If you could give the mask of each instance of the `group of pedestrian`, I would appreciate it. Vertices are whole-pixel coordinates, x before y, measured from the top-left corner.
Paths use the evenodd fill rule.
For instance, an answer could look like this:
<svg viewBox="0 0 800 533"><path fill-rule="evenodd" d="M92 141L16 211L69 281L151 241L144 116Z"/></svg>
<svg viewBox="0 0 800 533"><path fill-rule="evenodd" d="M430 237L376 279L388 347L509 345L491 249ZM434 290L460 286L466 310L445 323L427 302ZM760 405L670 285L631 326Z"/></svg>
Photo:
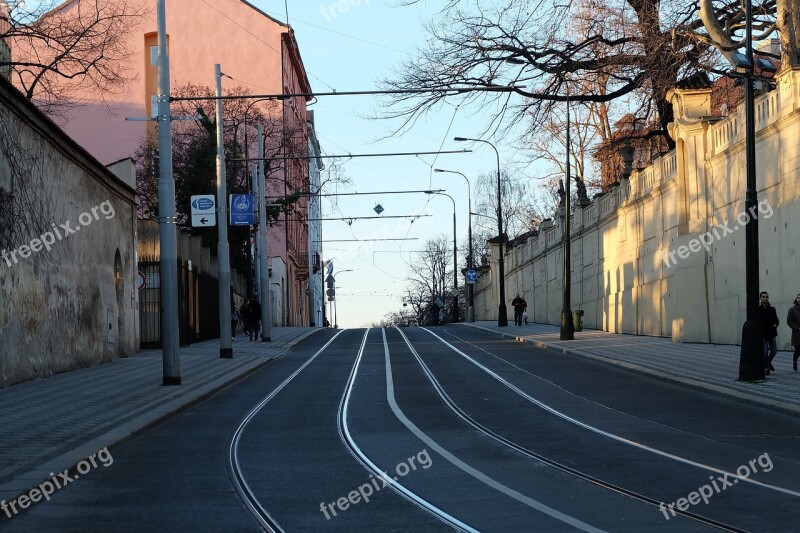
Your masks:
<svg viewBox="0 0 800 533"><path fill-rule="evenodd" d="M759 296L760 300L759 313L764 339L764 357L765 375L769 375L771 371L775 371L772 361L777 353L777 340L779 321L776 309L770 304L768 292L762 291ZM793 359L793 370L797 372L800 355L800 294L798 294L788 312L786 321L792 332L791 339L791 344L794 348Z"/></svg>
<svg viewBox="0 0 800 533"><path fill-rule="evenodd" d="M236 330L240 321L242 323L244 332L249 338L250 341L257 340L260 332L260 326L262 309L258 299L253 299L245 300L245 302L238 310L232 302L231 306L232 340L235 340Z"/></svg>

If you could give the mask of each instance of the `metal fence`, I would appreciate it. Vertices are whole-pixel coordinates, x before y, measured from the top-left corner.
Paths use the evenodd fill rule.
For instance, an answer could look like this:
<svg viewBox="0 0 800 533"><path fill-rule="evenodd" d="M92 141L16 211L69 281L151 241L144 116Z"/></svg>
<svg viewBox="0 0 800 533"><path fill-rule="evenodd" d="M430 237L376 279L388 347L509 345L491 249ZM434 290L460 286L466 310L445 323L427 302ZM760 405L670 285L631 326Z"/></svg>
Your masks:
<svg viewBox="0 0 800 533"><path fill-rule="evenodd" d="M179 259L178 265L179 336L181 345L187 345L195 342L219 337L219 300L217 278L205 273L198 273L191 268L191 263ZM143 258L138 264L138 269L144 278L144 287L139 291L140 339L142 348L161 347L162 308L161 303L160 262L152 258Z"/></svg>

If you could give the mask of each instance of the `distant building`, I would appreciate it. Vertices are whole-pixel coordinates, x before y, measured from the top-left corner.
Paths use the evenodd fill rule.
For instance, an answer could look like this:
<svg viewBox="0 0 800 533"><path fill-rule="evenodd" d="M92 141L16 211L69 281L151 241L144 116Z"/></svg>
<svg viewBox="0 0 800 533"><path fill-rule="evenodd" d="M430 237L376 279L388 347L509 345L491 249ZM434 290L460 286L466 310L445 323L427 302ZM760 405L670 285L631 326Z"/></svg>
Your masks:
<svg viewBox="0 0 800 533"><path fill-rule="evenodd" d="M308 288L309 286L309 308L311 312L311 326L323 326L325 298L323 278L324 274L322 266L322 243L321 200L318 194L322 184L320 172L324 167L320 146L316 135L313 111L309 111L308 129L309 147L309 182L310 194L308 208L308 234L310 265Z"/></svg>

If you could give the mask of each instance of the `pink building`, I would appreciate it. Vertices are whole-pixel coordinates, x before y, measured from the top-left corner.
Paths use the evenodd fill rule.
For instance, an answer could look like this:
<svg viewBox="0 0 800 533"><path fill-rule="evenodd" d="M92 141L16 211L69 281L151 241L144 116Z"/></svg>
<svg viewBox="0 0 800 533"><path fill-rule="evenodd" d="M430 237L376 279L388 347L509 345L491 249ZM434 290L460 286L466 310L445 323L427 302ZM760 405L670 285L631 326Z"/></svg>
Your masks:
<svg viewBox="0 0 800 533"><path fill-rule="evenodd" d="M312 92L291 27L269 16L244 0L166 0L167 27L171 74L171 90L190 84L215 88L214 67L218 62L224 75L223 89L243 86L252 94L294 94ZM126 36L129 55L124 64L126 74L133 79L116 93L102 95L87 93L80 98L81 106L69 111L62 122L65 131L103 163L107 164L133 155L146 135L154 132L154 122L126 121L126 117L151 117L155 111L157 90L157 26L155 0L128 0L128 4L147 8L148 12L141 24ZM309 321L308 298L308 228L306 199L301 199L285 217L268 231L271 267L270 290L273 307L273 324L278 325L307 325ZM280 101L254 103L252 107L281 121L284 137L292 137L291 147L281 146L280 155L271 164L272 173L267 180L267 197L280 197L295 190L308 191L308 143L306 97L295 97ZM77 8L83 0L70 0L55 11L67 12ZM248 123L251 158L255 153L255 124Z"/></svg>

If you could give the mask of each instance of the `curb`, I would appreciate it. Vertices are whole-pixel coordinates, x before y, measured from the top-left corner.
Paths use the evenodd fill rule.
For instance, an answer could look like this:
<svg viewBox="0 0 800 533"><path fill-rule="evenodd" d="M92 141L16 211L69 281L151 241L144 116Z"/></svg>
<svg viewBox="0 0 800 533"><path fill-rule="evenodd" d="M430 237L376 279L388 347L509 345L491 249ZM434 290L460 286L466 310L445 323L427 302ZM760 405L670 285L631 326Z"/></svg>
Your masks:
<svg viewBox="0 0 800 533"><path fill-rule="evenodd" d="M190 410L206 400L252 375L286 355L294 346L322 329L312 329L275 348L276 353L249 366L241 367L222 377L208 383L184 396L164 403L147 412L136 417L77 447L62 454L0 486L0 501L16 501L20 496L29 494L31 490L50 479L52 473L68 471L69 475L74 476L80 463L96 452L105 448L111 450L116 449L144 433L173 419ZM13 519L4 513L0 513L0 524ZM32 502L26 509L40 502Z"/></svg>
<svg viewBox="0 0 800 533"><path fill-rule="evenodd" d="M622 361L589 353L579 349L571 349L548 342L497 331L483 326L466 324L459 325L489 332L504 337L512 338L517 341L531 344L537 348L548 349L567 354L579 356L612 366L625 369L636 373L710 394L722 395L735 400L761 407L765 407L790 416L800 417L800 406L785 402L772 400L719 385L681 377L637 365L626 361Z"/></svg>

